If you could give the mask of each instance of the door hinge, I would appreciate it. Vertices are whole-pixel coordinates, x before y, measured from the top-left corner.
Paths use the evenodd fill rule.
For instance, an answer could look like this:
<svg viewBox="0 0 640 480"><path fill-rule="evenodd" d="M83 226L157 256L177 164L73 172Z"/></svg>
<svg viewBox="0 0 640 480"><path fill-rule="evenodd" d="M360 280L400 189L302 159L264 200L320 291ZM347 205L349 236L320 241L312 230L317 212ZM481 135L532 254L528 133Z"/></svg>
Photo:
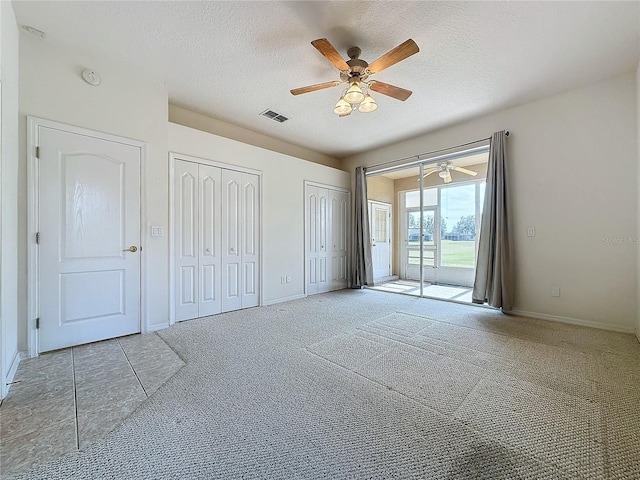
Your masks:
<svg viewBox="0 0 640 480"><path fill-rule="evenodd" d="M40 317L36 318L36 323L35 321L36 329L38 329L40 328L40 318L38 318Z"/></svg>
<svg viewBox="0 0 640 480"><path fill-rule="evenodd" d="M40 242L40 232L37 232L36 235L36 244L39 244Z"/></svg>
<svg viewBox="0 0 640 480"><path fill-rule="evenodd" d="M38 146L36 146L36 153L35 155L38 160L40 157L40 147Z"/></svg>

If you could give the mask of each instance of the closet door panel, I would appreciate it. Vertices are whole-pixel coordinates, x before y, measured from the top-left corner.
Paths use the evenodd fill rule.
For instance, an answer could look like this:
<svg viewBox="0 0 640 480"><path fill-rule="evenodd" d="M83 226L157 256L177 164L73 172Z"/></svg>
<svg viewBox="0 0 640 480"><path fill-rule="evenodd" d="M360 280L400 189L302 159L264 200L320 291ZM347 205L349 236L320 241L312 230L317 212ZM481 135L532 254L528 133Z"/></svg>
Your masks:
<svg viewBox="0 0 640 480"><path fill-rule="evenodd" d="M317 224L318 212L318 187L310 186L306 186L305 193L305 230L306 258L307 264L305 269L306 279L306 293L309 295L318 293L317 271L318 255L318 231Z"/></svg>
<svg viewBox="0 0 640 480"><path fill-rule="evenodd" d="M242 308L241 242L242 232L242 207L241 202L242 176L240 172L222 169L223 195L223 233L222 252L223 281L222 290L223 294L222 301L222 311L226 312Z"/></svg>
<svg viewBox="0 0 640 480"><path fill-rule="evenodd" d="M318 188L318 206L316 219L318 236L318 250L317 275L318 293L326 292L330 291L331 287L330 279L331 279L330 257L328 254L331 240L330 236L331 220L330 211L329 190L324 188Z"/></svg>
<svg viewBox="0 0 640 480"><path fill-rule="evenodd" d="M199 196L200 218L199 278L200 289L199 308L199 316L213 315L222 311L221 268L222 261L221 246L222 208L221 204L222 197L221 178L222 172L220 168L207 165L199 165Z"/></svg>
<svg viewBox="0 0 640 480"><path fill-rule="evenodd" d="M242 223L242 256L241 260L242 264L242 308L257 306L259 305L259 247L260 243L259 230L260 226L259 221L259 177L256 175L242 173L242 195L241 199Z"/></svg>
<svg viewBox="0 0 640 480"><path fill-rule="evenodd" d="M175 287L176 296L175 303L176 321L198 317L199 288L198 283L198 253L199 247L198 224L199 220L198 203L198 165L194 163L176 160L174 174L174 217L175 221L174 236Z"/></svg>
<svg viewBox="0 0 640 480"><path fill-rule="evenodd" d="M337 272L333 272L334 285L334 289L348 288L348 269L347 271L348 255L349 216L350 194L346 192L334 191L334 198L332 216L333 220L332 224L333 248L332 254L335 260Z"/></svg>

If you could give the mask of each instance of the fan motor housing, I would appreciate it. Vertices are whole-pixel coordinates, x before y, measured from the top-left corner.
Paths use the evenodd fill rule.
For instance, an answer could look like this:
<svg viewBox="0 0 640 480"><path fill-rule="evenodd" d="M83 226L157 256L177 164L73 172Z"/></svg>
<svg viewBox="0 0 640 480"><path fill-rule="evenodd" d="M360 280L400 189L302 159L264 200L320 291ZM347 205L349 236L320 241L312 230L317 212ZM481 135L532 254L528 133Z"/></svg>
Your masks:
<svg viewBox="0 0 640 480"><path fill-rule="evenodd" d="M350 72L341 72L340 75L342 81L346 81L350 78L354 76L358 76L361 80L365 80L368 76L367 70L368 66L367 62L363 60L355 58L350 60L346 62L350 68Z"/></svg>

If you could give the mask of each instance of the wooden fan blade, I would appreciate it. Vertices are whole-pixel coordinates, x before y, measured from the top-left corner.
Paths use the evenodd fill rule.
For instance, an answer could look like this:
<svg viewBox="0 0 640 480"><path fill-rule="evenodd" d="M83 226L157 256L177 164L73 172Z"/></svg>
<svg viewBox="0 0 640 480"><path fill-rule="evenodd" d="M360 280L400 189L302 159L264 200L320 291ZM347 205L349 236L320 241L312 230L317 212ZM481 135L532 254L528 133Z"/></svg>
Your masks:
<svg viewBox="0 0 640 480"><path fill-rule="evenodd" d="M326 38L322 38L312 41L311 43L317 50L335 66L338 70L343 71L350 70L349 66L346 62L332 45Z"/></svg>
<svg viewBox="0 0 640 480"><path fill-rule="evenodd" d="M332 87L339 85L342 82L335 81L327 82L319 84L312 85L291 90L291 94L298 95L315 91Z"/></svg>
<svg viewBox="0 0 640 480"><path fill-rule="evenodd" d="M452 166L451 168L456 171L458 171L472 176L476 176L477 174L478 173L461 167L456 166Z"/></svg>
<svg viewBox="0 0 640 480"><path fill-rule="evenodd" d="M444 178L444 183L447 184L445 183L450 183L452 180L450 173L449 174L448 176Z"/></svg>
<svg viewBox="0 0 640 480"><path fill-rule="evenodd" d="M381 71L401 61L418 52L419 52L419 47L411 38L400 45L396 47L373 62L369 64L368 68L369 72L373 74Z"/></svg>
<svg viewBox="0 0 640 480"><path fill-rule="evenodd" d="M391 97L401 101L405 101L413 93L411 91L382 82L376 81L372 81L368 84L370 89L377 92Z"/></svg>

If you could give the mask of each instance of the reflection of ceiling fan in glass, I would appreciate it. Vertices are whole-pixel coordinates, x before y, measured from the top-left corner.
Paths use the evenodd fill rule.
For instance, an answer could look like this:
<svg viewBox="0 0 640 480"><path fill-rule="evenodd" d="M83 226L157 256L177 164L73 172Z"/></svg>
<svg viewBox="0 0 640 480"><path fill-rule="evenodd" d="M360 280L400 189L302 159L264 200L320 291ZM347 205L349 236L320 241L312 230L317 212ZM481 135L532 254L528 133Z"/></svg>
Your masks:
<svg viewBox="0 0 640 480"><path fill-rule="evenodd" d="M433 173L438 172L439 177L443 179L445 183L451 183L451 170L456 171L467 174L467 175L476 176L478 173L461 167L456 166L451 162L449 161L444 163L439 164L434 168L424 173L423 177L427 177L429 175Z"/></svg>

